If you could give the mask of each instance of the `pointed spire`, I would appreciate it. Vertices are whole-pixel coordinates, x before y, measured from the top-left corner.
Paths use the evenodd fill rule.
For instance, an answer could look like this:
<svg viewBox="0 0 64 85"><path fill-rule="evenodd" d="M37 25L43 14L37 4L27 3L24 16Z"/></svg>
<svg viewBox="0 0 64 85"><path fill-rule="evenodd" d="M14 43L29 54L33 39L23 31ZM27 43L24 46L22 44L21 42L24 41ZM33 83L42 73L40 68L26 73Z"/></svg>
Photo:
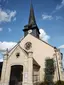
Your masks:
<svg viewBox="0 0 64 85"><path fill-rule="evenodd" d="M34 16L34 11L32 3L32 0L31 2L30 11L29 20L28 24L31 25L36 25L35 14Z"/></svg>

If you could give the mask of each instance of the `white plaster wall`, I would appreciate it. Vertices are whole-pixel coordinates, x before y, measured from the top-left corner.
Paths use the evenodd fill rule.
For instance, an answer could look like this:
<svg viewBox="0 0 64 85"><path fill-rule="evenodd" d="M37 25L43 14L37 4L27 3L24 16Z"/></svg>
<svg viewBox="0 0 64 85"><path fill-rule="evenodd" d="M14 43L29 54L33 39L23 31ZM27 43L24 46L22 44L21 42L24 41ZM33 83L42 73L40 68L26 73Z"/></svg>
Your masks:
<svg viewBox="0 0 64 85"><path fill-rule="evenodd" d="M14 50L14 52L12 52L12 54L10 56L8 56L8 60L4 60L4 63L3 63L3 69L2 69L2 80L1 80L1 83L3 83L3 85L4 85L5 82L6 85L8 85L9 82L9 79L10 79L11 66L13 66L13 65L22 65L23 67L26 67L26 72L28 67L28 60L27 60L27 55L23 52L23 50L22 50L18 47ZM17 59L16 54L17 52L20 52L20 56ZM26 66L24 62L26 62ZM6 70L4 71L4 69ZM5 73L5 74L4 73ZM4 75L3 75L4 74Z"/></svg>
<svg viewBox="0 0 64 85"><path fill-rule="evenodd" d="M26 42L31 42L32 44L32 48L31 49L33 52L33 56L34 58L38 63L41 67L40 72L40 80L42 81L44 77L44 73L45 63L45 59L48 57L53 58L54 56L53 57L54 53L54 48L51 46L50 46L47 44L36 38L29 34L21 41L20 46L26 50L24 46Z"/></svg>
<svg viewBox="0 0 64 85"><path fill-rule="evenodd" d="M32 48L30 49L33 53L33 57L41 67L40 70L40 81L43 81L44 79L44 72L45 64L45 60L47 57L54 58L54 53L55 55L54 48L53 47L47 44L40 40L29 34L19 43L20 46L27 51L24 46L25 46L26 41L27 42L31 42L32 44ZM6 68L6 72L5 75L2 75L2 79L4 79L5 76L5 79L6 77L5 82L9 82L10 74L10 70L12 65L17 65L15 64L20 65L18 64L25 66L25 67L24 71L28 72L28 65L29 67L28 63L28 59L27 54L23 51L25 50L21 50L21 49L18 45L16 46L9 52L9 56L7 57L9 57L7 61L6 61L5 59L3 69ZM55 74L54 81L58 80L57 79L57 71L56 69ZM16 53L19 52L20 52L20 57L18 58L16 57ZM7 62L7 66L6 67L6 62ZM4 73L4 70L3 71Z"/></svg>

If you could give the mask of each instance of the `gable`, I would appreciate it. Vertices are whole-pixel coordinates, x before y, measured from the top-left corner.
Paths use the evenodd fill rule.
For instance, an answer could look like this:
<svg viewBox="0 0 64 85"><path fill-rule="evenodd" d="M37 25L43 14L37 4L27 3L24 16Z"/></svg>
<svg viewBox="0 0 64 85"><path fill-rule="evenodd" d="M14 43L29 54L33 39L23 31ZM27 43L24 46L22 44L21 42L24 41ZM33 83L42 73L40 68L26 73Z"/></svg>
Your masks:
<svg viewBox="0 0 64 85"><path fill-rule="evenodd" d="M19 44L11 53L10 55L9 53L8 59L8 63L11 64L20 64L18 63L22 64L25 62L23 61L27 59L27 54L20 46ZM19 53L19 56L17 56L17 53Z"/></svg>
<svg viewBox="0 0 64 85"><path fill-rule="evenodd" d="M54 49L54 47L46 42L42 40L37 38L30 34L28 34L22 41L21 39L20 45L22 48L26 50L24 46L26 42L32 42L32 44L36 45L34 46L39 45L44 46L51 49Z"/></svg>
<svg viewBox="0 0 64 85"><path fill-rule="evenodd" d="M47 57L53 57L53 54L54 54L54 47L45 42L45 41L40 40L31 35L31 34L28 34L25 38L22 39L9 53L9 57L11 57L12 59L15 60L12 58L12 56L15 56L15 59L16 59L16 55L15 54L16 54L16 52L20 51L22 56L25 56L26 55L27 56L27 53L29 50L27 50L25 49L25 45L27 42L31 42L32 43L32 48L30 49L33 52L33 56L36 61L38 62L39 65L40 65L44 63L44 61ZM20 60L21 60L21 57ZM12 55L11 54L12 54ZM23 54L23 55L22 54ZM11 55L11 56L10 55ZM23 61L22 61L23 62Z"/></svg>
<svg viewBox="0 0 64 85"><path fill-rule="evenodd" d="M48 57L52 57L51 58L55 56L53 56L54 52L54 47L50 45L44 41L40 40L36 38L30 34L29 34L20 42L20 46L27 51L25 48L26 41L27 42L31 42L32 44L32 46L31 51L32 49L34 59L40 64L38 65L43 64L44 60Z"/></svg>

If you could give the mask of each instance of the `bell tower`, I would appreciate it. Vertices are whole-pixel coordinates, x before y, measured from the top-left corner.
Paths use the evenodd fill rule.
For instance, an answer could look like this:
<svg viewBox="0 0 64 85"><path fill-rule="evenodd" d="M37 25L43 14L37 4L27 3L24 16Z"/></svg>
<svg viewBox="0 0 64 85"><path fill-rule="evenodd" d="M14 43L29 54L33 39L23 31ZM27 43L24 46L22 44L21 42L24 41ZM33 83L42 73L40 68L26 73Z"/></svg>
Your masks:
<svg viewBox="0 0 64 85"><path fill-rule="evenodd" d="M31 2L30 8L30 12L29 16L28 25L25 25L23 30L24 32L24 37L28 34L30 33L31 34L37 38L39 38L39 34L40 34L38 27L36 23L34 12L33 6Z"/></svg>

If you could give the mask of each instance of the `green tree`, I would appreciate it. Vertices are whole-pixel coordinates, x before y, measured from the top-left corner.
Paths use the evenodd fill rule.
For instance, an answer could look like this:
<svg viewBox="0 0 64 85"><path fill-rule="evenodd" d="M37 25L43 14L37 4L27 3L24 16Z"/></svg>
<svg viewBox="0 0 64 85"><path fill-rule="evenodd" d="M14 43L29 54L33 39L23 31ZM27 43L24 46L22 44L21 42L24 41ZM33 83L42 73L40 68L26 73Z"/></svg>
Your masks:
<svg viewBox="0 0 64 85"><path fill-rule="evenodd" d="M45 72L44 81L46 84L47 85L52 85L53 84L54 72L55 71L54 64L54 60L52 59L46 59L45 62Z"/></svg>

